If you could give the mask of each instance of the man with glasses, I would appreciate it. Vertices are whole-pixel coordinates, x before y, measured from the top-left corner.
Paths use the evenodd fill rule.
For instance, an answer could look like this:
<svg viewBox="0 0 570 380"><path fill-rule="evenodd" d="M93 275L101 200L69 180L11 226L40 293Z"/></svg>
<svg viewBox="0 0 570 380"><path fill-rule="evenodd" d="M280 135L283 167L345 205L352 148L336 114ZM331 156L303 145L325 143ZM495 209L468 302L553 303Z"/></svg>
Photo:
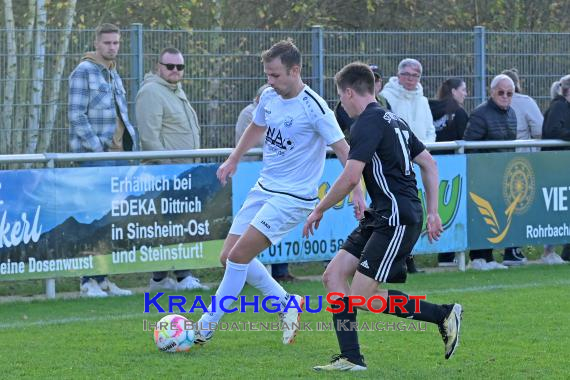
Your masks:
<svg viewBox="0 0 570 380"><path fill-rule="evenodd" d="M422 74L422 66L420 62L415 59L407 58L401 61L398 66L398 72L396 77L391 77L381 93L391 106L393 112L407 123L411 130L423 144L435 142L436 138L435 128L433 124L433 119L427 98L423 94L423 89L420 83L420 79ZM412 255L406 261L409 273L420 273L424 271L417 268Z"/></svg>
<svg viewBox="0 0 570 380"><path fill-rule="evenodd" d="M146 73L143 84L136 97L136 120L140 132L142 149L154 151L196 149L200 149L200 129L196 113L190 104L181 85L184 73L184 58L179 50L170 46L161 52L154 73ZM175 290L208 289L203 285L187 270L175 270L176 281L168 277L168 271L154 272L150 282L150 290ZM187 159L164 159L153 161L163 163L190 163L195 160L186 158Z"/></svg>
<svg viewBox="0 0 570 380"><path fill-rule="evenodd" d="M469 120L464 135L464 140L469 141L502 140L516 140L517 120L515 112L511 105L512 98L515 91L515 84L509 76L502 74L495 76L491 83L491 95L489 99L474 109L470 115ZM471 260L470 267L476 270L507 269L508 267L495 261L492 254L492 249L482 249L480 250L470 250L470 256ZM505 248L504 263L511 265L520 265L525 263L526 259L522 254L519 248ZM498 149L488 150L488 149L483 152L513 151L513 149Z"/></svg>
<svg viewBox="0 0 570 380"><path fill-rule="evenodd" d="M397 76L390 78L381 93L387 100L390 104L394 113L405 121L410 127L412 131L424 144L434 142L436 138L435 128L432 122L432 116L427 98L423 95L423 89L420 83L420 79L422 74L422 66L420 62L414 59L406 58L399 63Z"/></svg>

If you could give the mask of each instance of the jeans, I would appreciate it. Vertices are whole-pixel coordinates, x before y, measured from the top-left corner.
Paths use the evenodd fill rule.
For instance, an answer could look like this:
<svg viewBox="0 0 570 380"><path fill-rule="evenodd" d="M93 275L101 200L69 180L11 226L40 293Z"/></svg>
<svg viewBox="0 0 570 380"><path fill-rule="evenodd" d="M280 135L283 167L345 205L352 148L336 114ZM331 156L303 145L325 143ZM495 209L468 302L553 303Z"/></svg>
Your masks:
<svg viewBox="0 0 570 380"><path fill-rule="evenodd" d="M280 264L272 264L272 268L271 273L272 271L272 277L283 277L288 275L289 273L288 267L289 263L282 263Z"/></svg>

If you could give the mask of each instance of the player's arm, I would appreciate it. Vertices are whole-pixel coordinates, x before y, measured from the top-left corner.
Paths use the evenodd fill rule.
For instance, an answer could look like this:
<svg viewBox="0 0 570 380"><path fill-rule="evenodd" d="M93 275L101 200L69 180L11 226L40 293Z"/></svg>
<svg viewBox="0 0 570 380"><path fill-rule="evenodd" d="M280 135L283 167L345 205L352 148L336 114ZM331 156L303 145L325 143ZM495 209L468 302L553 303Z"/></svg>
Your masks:
<svg viewBox="0 0 570 380"><path fill-rule="evenodd" d="M354 189L356 185L359 185L365 163L360 161L351 159L347 161L343 171L327 194L319 203L313 212L309 216L303 228L303 236L308 237L314 232L313 228L317 229L325 211L335 205Z"/></svg>
<svg viewBox="0 0 570 380"><path fill-rule="evenodd" d="M227 182L227 178L232 176L235 172L238 164L243 154L253 147L258 144L262 136L266 132L266 128L258 125L253 122L251 122L247 128L246 128L237 145L228 158L217 170L217 177L224 186Z"/></svg>
<svg viewBox="0 0 570 380"><path fill-rule="evenodd" d="M343 166L345 166L350 148L346 140L344 138L330 145L339 160Z"/></svg>
<svg viewBox="0 0 570 380"><path fill-rule="evenodd" d="M353 191L353 197L354 213L356 218L360 220L364 215L364 210L366 209L366 205L365 196L363 192L363 187L359 181L357 185L350 191ZM332 144L331 147L335 153L337 157L343 166L347 166L346 165L348 158L348 154L350 150L349 146L345 139L342 139Z"/></svg>
<svg viewBox="0 0 570 380"><path fill-rule="evenodd" d="M416 156L413 161L420 166L422 180L426 194L427 223L426 225L429 241L438 240L443 231L442 224L438 211L438 196L439 178L437 164L431 155L427 150L424 150Z"/></svg>

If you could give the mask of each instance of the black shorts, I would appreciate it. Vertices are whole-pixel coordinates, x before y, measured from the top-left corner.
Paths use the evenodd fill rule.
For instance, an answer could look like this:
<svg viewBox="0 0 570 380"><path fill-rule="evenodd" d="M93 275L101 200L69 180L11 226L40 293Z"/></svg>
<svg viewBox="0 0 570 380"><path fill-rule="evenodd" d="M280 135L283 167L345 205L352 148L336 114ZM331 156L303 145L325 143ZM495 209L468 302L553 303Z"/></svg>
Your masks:
<svg viewBox="0 0 570 380"><path fill-rule="evenodd" d="M369 227L358 226L349 236L341 248L353 255L361 261L358 267L359 272L382 283L402 283L406 281L407 273L407 269L405 261L406 257L409 256L421 233L422 223L412 225Z"/></svg>

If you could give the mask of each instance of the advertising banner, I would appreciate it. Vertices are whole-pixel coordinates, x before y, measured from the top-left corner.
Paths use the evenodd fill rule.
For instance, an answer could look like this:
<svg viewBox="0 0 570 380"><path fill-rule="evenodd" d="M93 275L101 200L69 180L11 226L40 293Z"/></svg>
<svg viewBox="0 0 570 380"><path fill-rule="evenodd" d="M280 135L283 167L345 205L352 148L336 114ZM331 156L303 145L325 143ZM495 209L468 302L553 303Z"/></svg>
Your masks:
<svg viewBox="0 0 570 380"><path fill-rule="evenodd" d="M231 188L222 188L215 174L219 164L193 164L189 165L153 165L4 171L0 172L0 280L26 279L200 268L219 266L219 252L231 222Z"/></svg>
<svg viewBox="0 0 570 380"><path fill-rule="evenodd" d="M419 194L424 210L424 224L421 236L414 249L414 254L464 251L467 247L467 213L466 190L467 186L466 163L466 155L438 155L434 157L438 164L439 176L439 187L438 210L441 218L444 231L440 238L436 243L430 244L425 232L426 214L425 192L421 178L421 175L417 165L414 166L419 190Z"/></svg>
<svg viewBox="0 0 570 380"><path fill-rule="evenodd" d="M264 251L260 256L261 261L267 264L272 263L328 260L332 258L358 223L354 216L351 197L347 196L344 200L325 213L318 230L308 239L302 239L302 225L298 226L279 243ZM467 217L465 197L466 191L465 171L466 163L465 156L437 156L440 175L439 198L439 210L444 227L444 233L439 241L430 245L424 232L415 249L415 253L432 253L465 250L467 241L466 232L466 221ZM251 187L256 183L262 166L261 162L242 162L234 176L232 182L233 201L232 206L234 216L241 207ZM333 184L342 171L342 167L338 159L327 159L323 176L319 185L318 195L321 200ZM419 195L425 208L425 196L418 169L415 171L418 177Z"/></svg>
<svg viewBox="0 0 570 380"><path fill-rule="evenodd" d="M570 242L570 172L568 165L570 158L570 151L556 152L475 154L468 156L468 171L469 175L468 190L469 247L474 249L511 247L515 246L566 243Z"/></svg>

